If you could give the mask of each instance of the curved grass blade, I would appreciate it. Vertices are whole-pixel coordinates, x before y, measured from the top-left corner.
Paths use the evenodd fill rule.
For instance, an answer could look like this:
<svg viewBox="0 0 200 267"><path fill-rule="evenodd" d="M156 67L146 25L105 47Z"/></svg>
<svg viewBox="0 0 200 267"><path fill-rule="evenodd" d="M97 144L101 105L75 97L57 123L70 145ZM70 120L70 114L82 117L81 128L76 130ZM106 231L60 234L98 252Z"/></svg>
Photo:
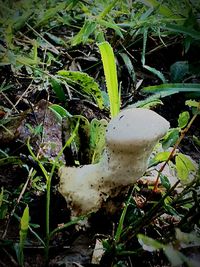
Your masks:
<svg viewBox="0 0 200 267"><path fill-rule="evenodd" d="M172 10L166 6L162 4L158 1L154 0L139 0L139 2L141 2L147 6L154 8L158 13L166 17L169 17L171 19L179 19L182 17L176 14L174 14Z"/></svg>
<svg viewBox="0 0 200 267"><path fill-rule="evenodd" d="M49 109L55 114L61 124L63 118L66 117L72 117L72 116L66 109L61 106L57 104L51 104L53 105L49 106Z"/></svg>
<svg viewBox="0 0 200 267"><path fill-rule="evenodd" d="M172 32L179 33L181 33L189 36L196 40L199 40L200 38L200 32L195 30L181 25L171 24L166 24L163 28Z"/></svg>
<svg viewBox="0 0 200 267"><path fill-rule="evenodd" d="M146 63L146 57L145 59L146 51L147 39L148 33L148 29L145 29L143 35L143 47L141 60L143 67L155 75L164 83L166 83L166 81L164 75L158 70L154 68L147 65L146 65L145 61Z"/></svg>
<svg viewBox="0 0 200 267"><path fill-rule="evenodd" d="M72 38L71 41L71 45L74 46L75 46L81 43L85 44L88 40L89 36L93 33L94 33L95 30L97 25L95 21L88 21L90 20L86 21L85 22L83 26L77 34L77 35Z"/></svg>
<svg viewBox="0 0 200 267"><path fill-rule="evenodd" d="M136 76L133 65L131 61L129 56L125 53L119 53L119 54L122 58L128 71L130 76L131 76L133 83L137 82L136 81Z"/></svg>
<svg viewBox="0 0 200 267"><path fill-rule="evenodd" d="M146 93L168 93L173 94L181 92L195 92L200 94L200 84L184 83L186 84L180 83L171 83L167 84L164 84L152 86L148 86L143 88L142 91Z"/></svg>

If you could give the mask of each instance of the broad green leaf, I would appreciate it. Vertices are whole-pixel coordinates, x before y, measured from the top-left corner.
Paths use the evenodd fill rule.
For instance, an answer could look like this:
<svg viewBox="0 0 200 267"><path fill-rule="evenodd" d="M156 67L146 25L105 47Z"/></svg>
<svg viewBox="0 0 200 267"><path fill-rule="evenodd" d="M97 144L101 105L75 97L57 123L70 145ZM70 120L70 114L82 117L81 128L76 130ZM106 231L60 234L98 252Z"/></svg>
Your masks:
<svg viewBox="0 0 200 267"><path fill-rule="evenodd" d="M155 165L157 165L159 163L167 160L170 154L170 153L169 151L165 151L163 152L159 152L158 155L157 153L155 157L150 160L150 166Z"/></svg>
<svg viewBox="0 0 200 267"><path fill-rule="evenodd" d="M131 61L129 56L125 53L119 53L122 58L129 73L129 74L132 79L132 80L134 84L136 80L136 76L135 73L134 68Z"/></svg>
<svg viewBox="0 0 200 267"><path fill-rule="evenodd" d="M116 116L119 112L120 108L120 97L118 89L118 85L117 74L115 59L112 47L110 45L108 42L103 42L99 44L98 45L101 55L102 61L103 63L104 73L106 80L107 89L109 97L110 105L110 109L111 117L112 117Z"/></svg>
<svg viewBox="0 0 200 267"><path fill-rule="evenodd" d="M168 149L168 148L173 146L177 141L179 137L179 130L177 128L173 128L169 130L168 133L167 133L162 141L162 146L164 150Z"/></svg>
<svg viewBox="0 0 200 267"><path fill-rule="evenodd" d="M85 93L94 99L98 105L101 110L103 107L103 99L101 91L98 85L92 77L85 73L77 71L69 71L61 70L57 72L60 77L58 78L62 79L60 78L66 79L67 83L74 85L78 85L81 90Z"/></svg>
<svg viewBox="0 0 200 267"><path fill-rule="evenodd" d="M96 22L94 21L88 21L90 20L86 21L85 22L83 26L79 32L78 32L76 36L71 39L71 45L73 46L77 45L81 43L85 44L88 40L89 36L93 33L94 33L94 32L96 28Z"/></svg>
<svg viewBox="0 0 200 267"><path fill-rule="evenodd" d="M178 127L182 129L182 128L186 127L190 118L190 115L188 111L184 111L186 112L182 112L179 116L178 121Z"/></svg>
<svg viewBox="0 0 200 267"><path fill-rule="evenodd" d="M178 61L176 62L170 66L170 70L171 80L173 82L181 82L185 76L189 73L189 65L188 61Z"/></svg>
<svg viewBox="0 0 200 267"><path fill-rule="evenodd" d="M192 100L187 100L185 103L187 106L192 107L198 108L200 105L198 101Z"/></svg>
<svg viewBox="0 0 200 267"><path fill-rule="evenodd" d="M60 101L65 101L66 99L66 97L63 89L61 85L58 80L52 78L50 81L50 82L52 86L52 88L56 95Z"/></svg>
<svg viewBox="0 0 200 267"><path fill-rule="evenodd" d="M147 235L139 234L137 235L138 241L143 248L145 250L151 252L161 249L165 248L164 247L164 245L156 240L146 236Z"/></svg>
<svg viewBox="0 0 200 267"><path fill-rule="evenodd" d="M102 154L102 152L105 146L105 133L108 122L104 119L98 120L96 118L92 120L90 124L90 154L92 154L92 158L91 162L93 163L97 163L99 160Z"/></svg>
<svg viewBox="0 0 200 267"><path fill-rule="evenodd" d="M182 160L180 156L177 155L175 160L176 164L177 175L180 180L185 183L189 182L188 179L189 173L188 169L185 165L183 160Z"/></svg>
<svg viewBox="0 0 200 267"><path fill-rule="evenodd" d="M178 153L175 159L177 174L178 177L182 183L187 184L189 181L190 183L189 175L191 171L195 171L196 169L196 168L193 162L187 157L183 154L182 153Z"/></svg>
<svg viewBox="0 0 200 267"><path fill-rule="evenodd" d="M178 153L178 155L183 161L187 167L189 171L196 171L196 167L194 163L193 163L191 159L190 159L185 155L181 153Z"/></svg>
<svg viewBox="0 0 200 267"><path fill-rule="evenodd" d="M167 92L171 94L173 94L181 92L199 92L200 94L200 84L184 83L167 83L169 84L164 84L152 86L148 86L143 88L142 91L146 93L160 93Z"/></svg>
<svg viewBox="0 0 200 267"><path fill-rule="evenodd" d="M56 116L59 120L61 122L63 121L61 120L65 117L72 117L72 116L66 109L61 106L57 104L51 104L53 105L49 106L49 108Z"/></svg>
<svg viewBox="0 0 200 267"><path fill-rule="evenodd" d="M198 101L193 100L189 100L184 103L189 106L191 109L193 115L195 114L200 115L200 101L196 102ZM200 97L200 93L197 93L197 98L198 98ZM195 95L191 96L195 98ZM189 94L188 97L190 97Z"/></svg>

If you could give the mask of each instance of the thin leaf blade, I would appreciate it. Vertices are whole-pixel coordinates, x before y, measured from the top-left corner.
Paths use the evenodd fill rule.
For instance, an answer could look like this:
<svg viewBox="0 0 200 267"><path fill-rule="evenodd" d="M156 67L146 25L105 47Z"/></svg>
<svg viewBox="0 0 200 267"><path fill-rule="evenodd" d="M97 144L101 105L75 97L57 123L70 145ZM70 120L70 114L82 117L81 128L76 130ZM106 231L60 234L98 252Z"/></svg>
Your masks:
<svg viewBox="0 0 200 267"><path fill-rule="evenodd" d="M107 88L110 102L110 107L111 117L112 117L116 116L119 112L120 108L120 99L118 91L118 86L117 73L115 60L113 50L112 48L108 42L103 42L98 44L99 49L100 51L103 64L104 72L105 75Z"/></svg>

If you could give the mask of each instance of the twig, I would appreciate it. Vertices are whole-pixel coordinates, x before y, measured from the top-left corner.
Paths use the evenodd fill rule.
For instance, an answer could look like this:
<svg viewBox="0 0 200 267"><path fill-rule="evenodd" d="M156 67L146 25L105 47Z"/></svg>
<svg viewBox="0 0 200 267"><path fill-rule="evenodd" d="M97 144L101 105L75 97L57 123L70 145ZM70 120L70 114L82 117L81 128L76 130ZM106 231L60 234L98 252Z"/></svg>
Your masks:
<svg viewBox="0 0 200 267"><path fill-rule="evenodd" d="M3 248L4 249L2 249L9 258L13 265L11 266L20 266L18 264L10 253L9 254L7 250Z"/></svg>
<svg viewBox="0 0 200 267"><path fill-rule="evenodd" d="M0 259L0 266L5 267L7 267L6 263L5 265Z"/></svg>
<svg viewBox="0 0 200 267"><path fill-rule="evenodd" d="M12 102L6 95L6 93L5 95L2 91L0 92L3 96L9 103L15 111L16 113L20 113L19 112L16 108L14 104Z"/></svg>
<svg viewBox="0 0 200 267"><path fill-rule="evenodd" d="M50 49L49 47L48 50L51 50L49 51L53 52L57 55L59 55L60 52L59 52L57 48L48 41L39 33L32 27L27 23L26 24L28 27L30 29L38 36L52 48Z"/></svg>
<svg viewBox="0 0 200 267"><path fill-rule="evenodd" d="M15 108L18 104L23 98L29 90L32 84L32 80L31 82L26 89L22 94L14 105Z"/></svg>

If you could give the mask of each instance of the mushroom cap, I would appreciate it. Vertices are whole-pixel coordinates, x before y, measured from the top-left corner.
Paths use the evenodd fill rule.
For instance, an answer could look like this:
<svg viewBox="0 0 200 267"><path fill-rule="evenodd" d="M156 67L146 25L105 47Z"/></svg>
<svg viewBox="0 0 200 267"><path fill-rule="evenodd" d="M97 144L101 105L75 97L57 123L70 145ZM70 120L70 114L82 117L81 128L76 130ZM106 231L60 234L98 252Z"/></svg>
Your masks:
<svg viewBox="0 0 200 267"><path fill-rule="evenodd" d="M106 141L108 146L114 150L131 150L136 147L146 147L154 145L157 141L165 135L168 130L170 126L169 122L161 116L155 112L151 110L142 108L132 108L130 109L126 109L122 111L114 118L110 121L107 127L106 134Z"/></svg>

